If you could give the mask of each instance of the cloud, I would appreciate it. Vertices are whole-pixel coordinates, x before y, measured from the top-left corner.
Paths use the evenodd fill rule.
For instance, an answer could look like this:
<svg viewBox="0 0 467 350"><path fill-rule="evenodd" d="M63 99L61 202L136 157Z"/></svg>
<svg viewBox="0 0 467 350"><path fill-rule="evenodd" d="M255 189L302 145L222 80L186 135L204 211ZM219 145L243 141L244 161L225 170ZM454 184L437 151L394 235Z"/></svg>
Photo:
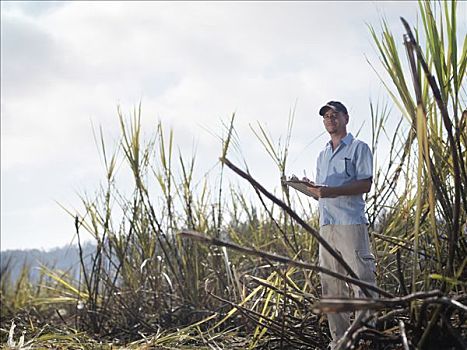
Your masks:
<svg viewBox="0 0 467 350"><path fill-rule="evenodd" d="M149 134L154 130L158 119L175 130L175 140L183 153L190 154L194 143L199 151L198 167L206 171L216 163L220 148L219 140L208 132L222 133L221 119L226 120L235 112L244 155L260 180L264 180L269 187L277 184L270 176L275 170L248 126L258 121L266 125L275 139L284 134L290 109L297 103L293 145L293 169L313 168L316 155L325 140L319 123L314 120L318 106L332 98L344 100L351 111L351 129L359 127L368 117L368 95L381 87L363 56L367 53L376 61L365 22L378 23L378 6L385 7L391 25L399 26L399 14L415 19L417 3L314 2L62 2L60 6L42 5L2 3L2 89L1 93L2 135L2 186L9 189L2 192L2 238L6 247L16 247L13 237L18 232L15 223L22 211L22 203L29 203L24 215L25 244L48 240L48 232L66 231L58 227L49 208L52 199L76 205L76 190L95 188L101 179L102 170L92 135L91 124L103 126L107 139L114 144L118 137L117 104L126 114L142 100L144 130ZM53 239L60 244L67 242Z"/></svg>
<svg viewBox="0 0 467 350"><path fill-rule="evenodd" d="M4 16L2 19L1 43L2 59L2 84L5 90L2 94L8 99L12 95L17 96L23 94L32 94L44 88L44 83L47 83L49 79L55 79L55 72L51 68L56 67L59 62L58 58L59 48L57 44L49 34L34 21L24 17L16 16Z"/></svg>

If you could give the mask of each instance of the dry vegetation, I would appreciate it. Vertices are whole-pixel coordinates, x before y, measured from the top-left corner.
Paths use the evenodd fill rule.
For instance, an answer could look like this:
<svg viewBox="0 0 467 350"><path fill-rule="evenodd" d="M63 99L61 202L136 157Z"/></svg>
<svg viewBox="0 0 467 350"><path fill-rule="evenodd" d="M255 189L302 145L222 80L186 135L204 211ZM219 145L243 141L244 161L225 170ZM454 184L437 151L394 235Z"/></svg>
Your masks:
<svg viewBox="0 0 467 350"><path fill-rule="evenodd" d="M378 256L378 299L320 300L318 271L329 273L316 266L318 241L316 212L284 187L278 197L265 189L249 174L228 160L229 149L238 146L233 117L223 139L220 157L220 182L214 191L208 185L209 181L194 179L195 155L188 159L173 153L173 134L159 125L153 139L143 139L138 109L130 119L120 113L121 143L110 154L101 135L99 139L107 176L104 184L93 198L82 197L83 209L76 216L75 227L78 240L85 229L95 237L96 249L91 266L83 264L78 281L64 273L44 269L39 283L32 285L26 269L15 284L8 280L6 270L1 273L1 342L12 348L113 348L210 349L285 348L322 349L329 340L323 313L327 310L356 310L363 307L376 310L371 319L357 319L341 345L342 350L354 346L361 349L466 349L466 278L467 166L466 162L467 120L465 81L467 50L465 36L456 37L456 2L438 4L438 19L428 1L420 4L421 27L413 35L407 23L403 49L383 21L380 36L374 28L369 28L379 51L385 74L376 70L402 117L395 133L389 136L385 127L389 113L387 108L371 105L373 146L377 166L374 187L367 199L372 243ZM291 116L285 144L278 148L260 125L254 133L278 167L277 179L285 174L288 148L293 121ZM221 183L225 171L234 171L252 186L260 201L254 202L237 188ZM134 187L128 192L119 188L118 173L125 171L125 165L132 175ZM389 137L391 145L387 161L379 163L378 141ZM341 278L368 288L350 275ZM458 40L464 40L463 47L458 47Z"/></svg>

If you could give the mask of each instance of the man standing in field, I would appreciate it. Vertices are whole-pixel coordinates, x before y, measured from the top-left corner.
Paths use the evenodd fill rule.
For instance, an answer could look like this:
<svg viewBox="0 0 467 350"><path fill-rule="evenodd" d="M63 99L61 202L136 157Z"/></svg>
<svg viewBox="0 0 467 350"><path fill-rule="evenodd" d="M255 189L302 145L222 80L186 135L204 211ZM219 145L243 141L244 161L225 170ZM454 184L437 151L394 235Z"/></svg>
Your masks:
<svg viewBox="0 0 467 350"><path fill-rule="evenodd" d="M346 108L342 103L335 101L330 101L319 110L319 114L323 117L324 126L331 138L319 155L317 162L316 183L323 186L309 188L311 196L319 201L320 227L320 235L339 253L361 280L375 284L375 256L371 253L367 227L368 222L365 216L365 205L362 194L369 192L372 184L372 155L369 146L365 143L353 137L346 129L349 120L349 116ZM329 313L327 316L332 339L330 346L332 350L350 325L350 313ZM323 297L343 297L348 296L348 285L344 282L325 274L321 274L322 293ZM321 245L319 251L319 265L345 275L346 271ZM360 288L352 286L356 297L365 297Z"/></svg>

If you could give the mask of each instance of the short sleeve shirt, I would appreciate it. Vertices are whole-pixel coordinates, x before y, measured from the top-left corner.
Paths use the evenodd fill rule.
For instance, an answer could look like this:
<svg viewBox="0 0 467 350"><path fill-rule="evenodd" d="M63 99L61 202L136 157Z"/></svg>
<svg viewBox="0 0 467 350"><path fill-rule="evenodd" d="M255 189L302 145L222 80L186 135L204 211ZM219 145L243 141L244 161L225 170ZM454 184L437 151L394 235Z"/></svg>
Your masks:
<svg viewBox="0 0 467 350"><path fill-rule="evenodd" d="M332 187L341 186L354 181L372 178L373 168L373 159L371 151L368 145L362 141L355 139L351 133L348 133L341 141L340 145L334 150L332 148L332 141L328 142L325 148L319 155L317 162L316 183L326 185ZM365 214L365 203L363 199L363 195L340 196L333 198L319 198L320 226L329 225L340 225L363 224L368 223Z"/></svg>

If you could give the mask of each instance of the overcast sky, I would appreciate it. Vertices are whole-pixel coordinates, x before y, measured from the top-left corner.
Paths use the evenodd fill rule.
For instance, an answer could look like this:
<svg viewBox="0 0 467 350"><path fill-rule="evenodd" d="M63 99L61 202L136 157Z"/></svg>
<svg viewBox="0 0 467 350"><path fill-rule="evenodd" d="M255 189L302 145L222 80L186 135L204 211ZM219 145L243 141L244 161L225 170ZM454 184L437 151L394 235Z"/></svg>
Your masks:
<svg viewBox="0 0 467 350"><path fill-rule="evenodd" d="M104 175L91 127L102 125L110 143L118 138L117 104L128 114L141 100L145 132L151 135L158 120L174 129L175 141L182 153L190 155L196 145L199 169L205 172L216 164L221 148L219 140L212 134L222 134L222 121L228 121L232 113L236 113L236 128L240 136L242 150L253 174L271 189L278 185L276 169L250 130L249 125L258 121L267 127L275 139L285 135L289 112L296 104L295 121L290 152L289 172L313 174L317 154L327 140L317 113L320 106L333 98L346 103L351 117L349 130L354 132L363 124L361 139L370 142L369 100L388 100L377 76L367 62L367 56L382 73L366 23L379 27L380 18L384 15L402 43L401 15L415 24L418 4L414 2L86 2L13 2L1 1L1 249L49 248L71 243L74 233L73 220L57 203L71 209L79 206L79 194L96 190ZM458 22L466 22L466 6L461 5Z"/></svg>

